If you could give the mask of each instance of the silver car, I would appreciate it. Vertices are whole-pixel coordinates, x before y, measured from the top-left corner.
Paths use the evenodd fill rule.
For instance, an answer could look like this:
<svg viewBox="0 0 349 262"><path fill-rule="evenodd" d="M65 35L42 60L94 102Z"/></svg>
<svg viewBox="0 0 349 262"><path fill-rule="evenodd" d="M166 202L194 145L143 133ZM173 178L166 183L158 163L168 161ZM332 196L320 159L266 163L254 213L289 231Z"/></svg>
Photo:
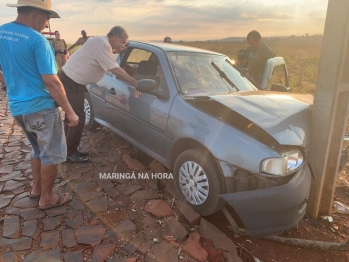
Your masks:
<svg viewBox="0 0 349 262"><path fill-rule="evenodd" d="M203 215L209 215L219 210L226 204L231 206L242 221L243 225L250 236L255 237L278 233L296 225L305 214L311 181L311 173L307 159L307 151L309 147L309 127L311 96L263 90L257 85L227 56L206 50L171 44L131 42L126 51L117 58L121 67L139 80L137 88L143 94L138 98L134 97L134 88L108 71L98 83L89 85L85 100L86 128L90 129L99 124L108 128L168 168L173 170L174 183L178 194L198 212Z"/></svg>

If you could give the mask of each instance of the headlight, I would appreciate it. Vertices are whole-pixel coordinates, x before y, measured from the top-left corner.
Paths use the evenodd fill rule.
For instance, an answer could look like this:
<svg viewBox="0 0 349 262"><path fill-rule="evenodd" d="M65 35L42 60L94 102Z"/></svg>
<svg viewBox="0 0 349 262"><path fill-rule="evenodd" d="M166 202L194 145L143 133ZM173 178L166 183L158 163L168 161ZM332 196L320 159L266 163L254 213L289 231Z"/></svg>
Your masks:
<svg viewBox="0 0 349 262"><path fill-rule="evenodd" d="M282 176L286 175L291 172L292 172L300 167L303 163L303 155L301 151L297 149L284 153L282 153L280 158L270 158L266 159L261 162L261 172L264 173L273 175Z"/></svg>

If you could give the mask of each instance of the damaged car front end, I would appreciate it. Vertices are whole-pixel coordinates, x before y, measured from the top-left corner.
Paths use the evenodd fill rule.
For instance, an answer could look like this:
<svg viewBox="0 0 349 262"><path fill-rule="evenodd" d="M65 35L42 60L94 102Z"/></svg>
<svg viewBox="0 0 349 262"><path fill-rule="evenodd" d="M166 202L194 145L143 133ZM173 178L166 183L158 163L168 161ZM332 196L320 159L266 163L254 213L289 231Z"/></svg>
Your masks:
<svg viewBox="0 0 349 262"><path fill-rule="evenodd" d="M178 80L180 88L184 86L184 99L175 99L170 117L175 129L170 131L181 137L191 136L208 150L217 164L224 182L224 189L219 194L222 199L235 210L249 236L258 237L279 233L296 225L305 216L311 181L311 172L307 160L307 151L310 146L309 135L310 109L313 98L309 95L305 95L267 91L262 91L245 84L248 80L241 74L237 76L230 72L217 60L212 66L223 80L232 89L227 93L204 91L183 84L183 78ZM203 203L195 203L184 190L184 186L179 188L187 201L201 214L206 215L205 210L198 208ZM178 54L174 63L180 60ZM175 123L181 118L181 125ZM188 103L192 108L188 109Z"/></svg>
<svg viewBox="0 0 349 262"><path fill-rule="evenodd" d="M218 163L225 182L225 192L219 195L228 205L232 206L242 221L249 236L257 237L279 233L296 225L302 218L306 211L306 202L310 191L311 173L307 161L307 151L310 145L308 135L311 97L271 92L252 91L240 94L211 96L206 99L192 99L186 100L196 108L214 118L217 123L212 123L213 119L208 120L218 129L212 131L215 143L210 143L211 139L207 138L206 145ZM192 126L202 129L203 123ZM204 116L200 121L204 121Z"/></svg>
<svg viewBox="0 0 349 262"><path fill-rule="evenodd" d="M239 114L240 120L237 126L243 131L269 147L277 154L261 158L255 163L259 165L259 172L254 172L249 168L234 165L234 159L226 159L229 161L219 161L227 186L227 193L220 196L235 210L242 220L249 235L255 237L278 233L295 226L304 215L307 207L306 201L310 192L311 174L307 161L306 152L310 145L308 140L311 97L291 94L276 94L272 92L252 92L228 99L224 97L213 97L213 99L228 108ZM258 171L256 165L254 171ZM235 125L233 120L230 124ZM244 121L245 125L241 126Z"/></svg>

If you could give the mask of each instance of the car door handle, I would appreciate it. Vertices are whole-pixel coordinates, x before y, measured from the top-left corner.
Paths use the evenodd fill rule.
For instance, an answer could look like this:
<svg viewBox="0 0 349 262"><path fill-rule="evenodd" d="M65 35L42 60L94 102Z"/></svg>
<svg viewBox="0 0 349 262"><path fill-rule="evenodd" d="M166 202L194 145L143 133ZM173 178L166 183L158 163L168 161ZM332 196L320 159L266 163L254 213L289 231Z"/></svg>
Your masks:
<svg viewBox="0 0 349 262"><path fill-rule="evenodd" d="M116 95L116 92L114 88L110 88L112 89L108 90L109 93L113 95Z"/></svg>

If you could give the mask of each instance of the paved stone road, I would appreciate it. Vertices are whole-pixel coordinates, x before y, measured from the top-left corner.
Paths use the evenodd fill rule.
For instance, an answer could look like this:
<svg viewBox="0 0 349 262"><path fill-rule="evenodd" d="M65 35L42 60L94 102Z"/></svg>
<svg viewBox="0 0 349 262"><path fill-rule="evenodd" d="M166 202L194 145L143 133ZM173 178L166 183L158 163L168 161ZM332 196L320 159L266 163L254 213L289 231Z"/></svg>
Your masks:
<svg viewBox="0 0 349 262"><path fill-rule="evenodd" d="M196 213L190 206L169 196L166 191L158 187L158 180L151 179L152 173L170 173L155 161L139 161L131 157L132 146L108 130L100 128L93 132L85 132L82 141L83 149L91 152L90 163L78 164L63 163L59 167L59 173L55 183L55 192L69 192L73 194L73 201L64 206L42 211L38 209L38 199L32 199L28 197L31 180L30 158L31 146L9 113L5 93L0 90L0 262L22 261L26 262L51 261L106 261L110 262L159 261L241 261L237 255L234 243L216 228ZM137 179L139 174L148 174L150 179ZM119 174L125 174L129 179L121 178Z"/></svg>

